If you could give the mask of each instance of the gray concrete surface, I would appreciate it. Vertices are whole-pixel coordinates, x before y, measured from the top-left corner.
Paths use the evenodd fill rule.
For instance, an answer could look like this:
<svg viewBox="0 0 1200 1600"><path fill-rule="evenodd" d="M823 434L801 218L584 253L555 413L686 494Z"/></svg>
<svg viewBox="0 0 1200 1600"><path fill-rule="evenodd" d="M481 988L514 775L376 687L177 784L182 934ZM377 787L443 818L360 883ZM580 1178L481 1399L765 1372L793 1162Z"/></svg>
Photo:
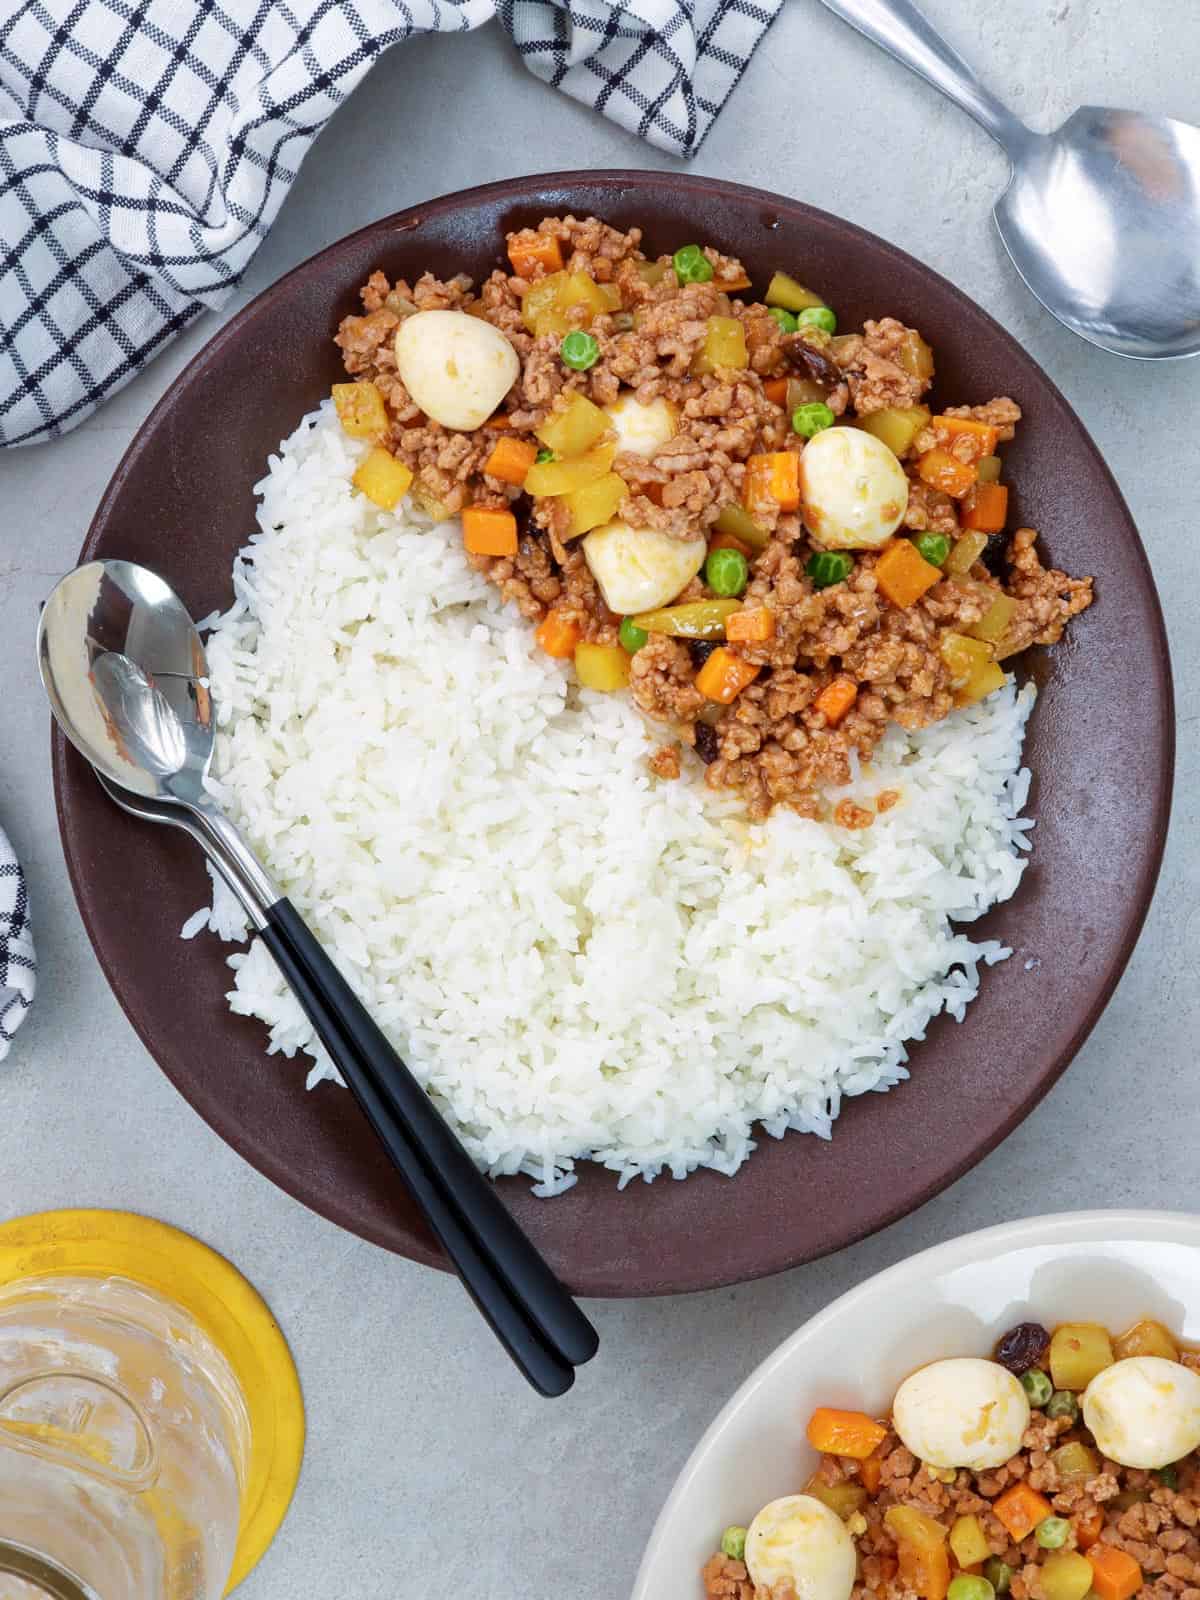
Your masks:
<svg viewBox="0 0 1200 1600"><path fill-rule="evenodd" d="M163 388L218 327L205 319L97 416L63 441L0 459L0 815L29 868L42 965L40 1001L0 1078L0 1216L66 1205L126 1206L184 1226L230 1256L265 1292L293 1345L307 1395L310 1436L301 1488L279 1540L242 1591L247 1600L408 1600L430 1593L609 1600L626 1593L661 1498L711 1413L771 1347L828 1298L915 1250L969 1228L1038 1211L1108 1205L1189 1207L1196 1203L1195 1133L1200 1115L1194 938L1200 926L1200 856L1194 847L1197 803L1196 421L1200 365L1148 368L1106 356L1073 339L1031 302L1003 258L987 213L1004 175L1002 158L979 131L810 0L790 0L694 165L696 170L783 190L857 220L947 273L1030 348L1084 418L1128 495L1160 583L1174 647L1181 736L1175 817L1160 888L1141 943L1110 1008L1063 1082L996 1154L919 1214L829 1261L742 1289L656 1302L594 1304L604 1349L565 1402L541 1404L519 1385L454 1283L377 1251L305 1212L249 1169L210 1133L160 1075L117 1008L84 937L66 878L51 806L46 717L30 650L37 602L73 560L94 505L126 444ZM671 162L526 75L495 28L470 37L417 41L389 55L321 137L227 315L313 250L375 216L434 194L528 170L613 165L670 167ZM1035 126L1052 127L1078 102L1130 104L1200 121L1195 18L1190 0L1017 0L987 10L928 0L928 10Z"/></svg>

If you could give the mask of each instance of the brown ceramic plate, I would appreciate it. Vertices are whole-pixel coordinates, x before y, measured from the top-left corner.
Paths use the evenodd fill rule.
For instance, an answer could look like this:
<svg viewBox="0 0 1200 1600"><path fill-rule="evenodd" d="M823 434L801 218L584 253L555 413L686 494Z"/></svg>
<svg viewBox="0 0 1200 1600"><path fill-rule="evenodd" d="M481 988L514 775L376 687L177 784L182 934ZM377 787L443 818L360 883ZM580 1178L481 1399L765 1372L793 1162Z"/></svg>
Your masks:
<svg viewBox="0 0 1200 1600"><path fill-rule="evenodd" d="M889 312L920 328L935 348L944 402L1016 396L1026 419L1006 457L1016 520L1042 529L1051 558L1071 572L1096 574L1098 601L1056 651L1034 654L1024 666L1042 686L1026 749L1036 824L1034 858L1017 896L977 926L1014 946L1015 957L989 972L962 1026L940 1019L913 1053L911 1082L847 1102L829 1144L808 1136L767 1137L733 1180L707 1172L617 1191L614 1175L584 1163L577 1187L554 1201L535 1200L522 1180L502 1180L502 1194L568 1284L584 1295L648 1295L740 1282L821 1256L883 1227L940 1191L1005 1137L1056 1081L1100 1015L1132 950L1151 897L1166 832L1173 761L1172 689L1165 633L1146 558L1127 509L1101 457L1057 390L1007 333L940 276L856 226L793 201L700 177L631 172L530 177L448 197L383 220L335 244L279 281L225 327L171 387L130 447L94 519L81 557L122 556L160 570L199 617L231 602L231 560L253 526L252 488L270 452L340 375L332 334L370 270L484 274L501 259L504 231L555 212L594 213L621 227L640 225L655 253L698 239L743 258L759 288L780 264L830 294L845 328ZM189 1102L242 1155L293 1196L354 1233L427 1264L443 1263L349 1095L330 1085L306 1094L302 1066L264 1053L264 1029L227 1012L225 949L210 937L182 944L177 931L206 895L201 857L181 835L136 823L109 803L78 757L56 740L53 765L66 856L86 926L110 983L150 1052Z"/></svg>

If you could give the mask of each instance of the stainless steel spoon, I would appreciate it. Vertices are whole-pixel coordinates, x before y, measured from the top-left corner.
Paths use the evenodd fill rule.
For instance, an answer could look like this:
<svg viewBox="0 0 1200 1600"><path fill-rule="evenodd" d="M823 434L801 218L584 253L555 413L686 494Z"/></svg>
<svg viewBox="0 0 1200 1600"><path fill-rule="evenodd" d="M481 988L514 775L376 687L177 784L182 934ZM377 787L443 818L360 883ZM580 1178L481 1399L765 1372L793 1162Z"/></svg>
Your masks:
<svg viewBox="0 0 1200 1600"><path fill-rule="evenodd" d="M994 208L994 218L1011 259L1030 290L1049 311L1079 336L1113 353L1140 359L1180 358L1200 354L1200 128L1174 119L1106 108L1082 107L1051 135L1035 134L996 99L909 0L822 0L827 7L970 114L1007 151L1012 167L1011 181Z"/></svg>
<svg viewBox="0 0 1200 1600"><path fill-rule="evenodd" d="M130 563L104 560L79 567L56 586L41 613L37 644L40 673L59 726L96 771L109 797L138 818L183 827L197 840L241 902L481 1311L526 1377L544 1394L561 1394L574 1382L574 1367L590 1359L598 1346L595 1331L525 1235L323 949L206 790L216 731L203 644L186 608L160 576Z"/></svg>

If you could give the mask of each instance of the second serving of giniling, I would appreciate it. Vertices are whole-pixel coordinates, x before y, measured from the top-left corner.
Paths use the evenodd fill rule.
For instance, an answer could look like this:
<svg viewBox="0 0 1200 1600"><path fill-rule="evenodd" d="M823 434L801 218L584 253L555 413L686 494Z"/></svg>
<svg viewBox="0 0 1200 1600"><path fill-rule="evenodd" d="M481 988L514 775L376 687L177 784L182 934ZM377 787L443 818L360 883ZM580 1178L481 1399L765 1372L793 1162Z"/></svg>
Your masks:
<svg viewBox="0 0 1200 1600"><path fill-rule="evenodd" d="M908 1046L943 1009L961 1020L986 964L1010 951L963 928L1016 889L1029 843L1020 745L1034 692L1019 691L1002 664L1032 642L1053 643L1091 599L1091 585L1042 564L1032 529L1009 530L1001 455L1021 413L1008 397L931 411L933 354L918 332L888 317L839 334L833 309L782 271L757 299L740 263L707 246L649 257L639 234L568 216L508 236L508 264L485 279L371 276L338 334L348 380L272 454L258 488L258 530L235 560L233 606L213 622L208 648L220 726L213 784L484 1168L530 1174L543 1195L568 1188L583 1157L629 1178L739 1168L759 1131L830 1134L843 1096L892 1087L907 1074ZM267 1024L271 1049L310 1055L310 1086L333 1072L265 949L233 953L232 1007ZM213 907L188 923L240 941L246 928L218 886Z"/></svg>

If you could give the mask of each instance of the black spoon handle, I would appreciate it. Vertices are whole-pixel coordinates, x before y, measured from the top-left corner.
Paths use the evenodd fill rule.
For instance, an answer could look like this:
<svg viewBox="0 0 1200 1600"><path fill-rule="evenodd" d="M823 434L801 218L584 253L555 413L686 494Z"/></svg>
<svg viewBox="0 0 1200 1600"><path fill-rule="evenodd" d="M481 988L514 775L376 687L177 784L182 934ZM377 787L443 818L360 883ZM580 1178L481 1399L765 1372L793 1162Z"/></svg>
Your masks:
<svg viewBox="0 0 1200 1600"><path fill-rule="evenodd" d="M323 1041L486 1317L535 1386L547 1393L561 1393L574 1378L569 1369L592 1358L599 1343L594 1329L500 1200L490 1181L481 1172L290 902L283 897L268 909L262 935ZM566 1369L566 1383L543 1370L542 1381L532 1373L533 1345Z"/></svg>

